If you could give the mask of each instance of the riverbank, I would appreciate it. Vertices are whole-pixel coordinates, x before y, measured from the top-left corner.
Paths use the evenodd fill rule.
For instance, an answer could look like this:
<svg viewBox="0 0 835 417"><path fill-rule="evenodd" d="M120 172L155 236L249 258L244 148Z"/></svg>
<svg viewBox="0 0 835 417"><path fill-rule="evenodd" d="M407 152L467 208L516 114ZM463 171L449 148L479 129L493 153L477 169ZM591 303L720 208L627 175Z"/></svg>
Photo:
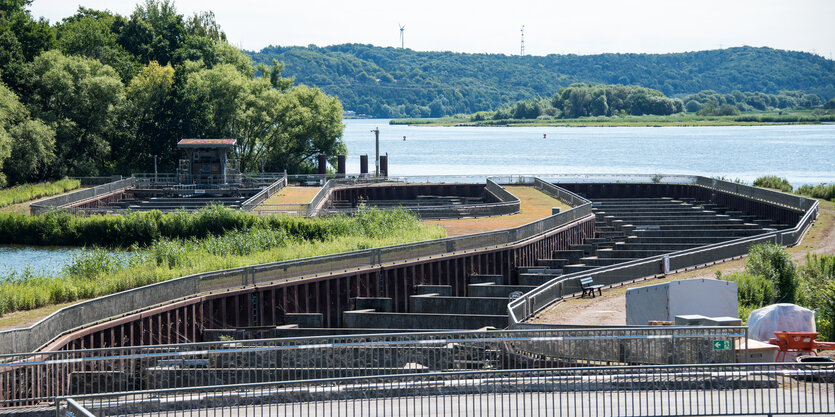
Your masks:
<svg viewBox="0 0 835 417"><path fill-rule="evenodd" d="M679 114L667 116L655 116L649 115L639 116L586 117L570 119L520 119L478 120L472 115L448 117L432 119L394 119L390 121L391 125L463 127L656 127L679 126L749 126L772 125L811 125L829 123L835 123L835 113L831 112L821 114L817 114L811 111L799 111L795 112L768 112L748 113L732 116L702 116L690 114Z"/></svg>

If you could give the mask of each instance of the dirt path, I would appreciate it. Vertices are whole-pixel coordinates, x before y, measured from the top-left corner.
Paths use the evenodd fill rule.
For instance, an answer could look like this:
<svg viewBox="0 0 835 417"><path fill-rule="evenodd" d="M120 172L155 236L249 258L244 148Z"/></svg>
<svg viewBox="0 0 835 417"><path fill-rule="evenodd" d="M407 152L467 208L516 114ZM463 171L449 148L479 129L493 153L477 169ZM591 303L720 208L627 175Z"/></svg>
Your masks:
<svg viewBox="0 0 835 417"><path fill-rule="evenodd" d="M698 278L714 278L717 270L725 274L742 270L745 264L745 258L685 272L674 274L662 279L650 279L609 289L604 289L603 295L595 298L571 298L541 312L531 321L543 323L602 325L622 325L626 324L625 307L625 295L626 289L683 279ZM789 253L801 264L805 263L806 252L835 254L835 203L821 201L818 218L798 246L789 248Z"/></svg>
<svg viewBox="0 0 835 417"><path fill-rule="evenodd" d="M570 209L571 207L552 197L530 186L504 186L509 192L520 199L520 213L511 215L481 218L451 219L445 220L427 220L422 223L443 226L446 230L448 236L456 236L516 227L550 216L554 207L559 207L563 211Z"/></svg>

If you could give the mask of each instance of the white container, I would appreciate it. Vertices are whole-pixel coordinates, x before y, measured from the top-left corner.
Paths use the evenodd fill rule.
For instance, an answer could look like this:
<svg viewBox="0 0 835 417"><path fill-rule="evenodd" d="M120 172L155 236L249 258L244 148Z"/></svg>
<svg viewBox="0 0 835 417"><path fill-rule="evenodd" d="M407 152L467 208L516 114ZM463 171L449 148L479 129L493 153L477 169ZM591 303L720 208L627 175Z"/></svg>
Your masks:
<svg viewBox="0 0 835 417"><path fill-rule="evenodd" d="M737 302L737 285L733 282L710 279L690 279L674 281L626 290L626 325L645 325L650 321L674 321L676 316L689 315L700 315L710 317L738 317Z"/></svg>

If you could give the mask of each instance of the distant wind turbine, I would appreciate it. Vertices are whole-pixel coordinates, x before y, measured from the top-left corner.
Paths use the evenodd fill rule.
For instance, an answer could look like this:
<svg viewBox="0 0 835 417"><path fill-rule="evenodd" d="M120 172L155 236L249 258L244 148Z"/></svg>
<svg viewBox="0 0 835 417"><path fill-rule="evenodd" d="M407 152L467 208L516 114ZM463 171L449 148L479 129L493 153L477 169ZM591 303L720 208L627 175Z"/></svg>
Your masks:
<svg viewBox="0 0 835 417"><path fill-rule="evenodd" d="M402 25L398 24L400 31L401 49L404 49L404 33L405 25Z"/></svg>

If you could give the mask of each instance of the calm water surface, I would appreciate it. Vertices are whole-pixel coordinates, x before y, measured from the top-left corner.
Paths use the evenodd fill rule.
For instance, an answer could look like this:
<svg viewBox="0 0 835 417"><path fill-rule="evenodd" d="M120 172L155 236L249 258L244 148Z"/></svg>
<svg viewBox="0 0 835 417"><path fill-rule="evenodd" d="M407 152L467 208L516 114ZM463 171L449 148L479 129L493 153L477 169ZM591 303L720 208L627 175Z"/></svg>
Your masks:
<svg viewBox="0 0 835 417"><path fill-rule="evenodd" d="M52 248L36 247L14 246L0 246L0 280L4 279L12 271L19 273L23 272L28 265L34 273L56 273L72 261L73 256L87 250L83 248L76 248L56 247Z"/></svg>
<svg viewBox="0 0 835 417"><path fill-rule="evenodd" d="M708 176L719 176L751 182L758 176L772 174L788 178L793 185L835 182L835 125L723 127L416 127L389 125L387 120L346 120L344 139L348 149L348 173L359 173L359 154L369 154L370 171L374 170L374 134L370 131L379 125L381 154L389 154L389 172L391 176L463 174L569 174L573 173L652 174L696 174Z"/></svg>

